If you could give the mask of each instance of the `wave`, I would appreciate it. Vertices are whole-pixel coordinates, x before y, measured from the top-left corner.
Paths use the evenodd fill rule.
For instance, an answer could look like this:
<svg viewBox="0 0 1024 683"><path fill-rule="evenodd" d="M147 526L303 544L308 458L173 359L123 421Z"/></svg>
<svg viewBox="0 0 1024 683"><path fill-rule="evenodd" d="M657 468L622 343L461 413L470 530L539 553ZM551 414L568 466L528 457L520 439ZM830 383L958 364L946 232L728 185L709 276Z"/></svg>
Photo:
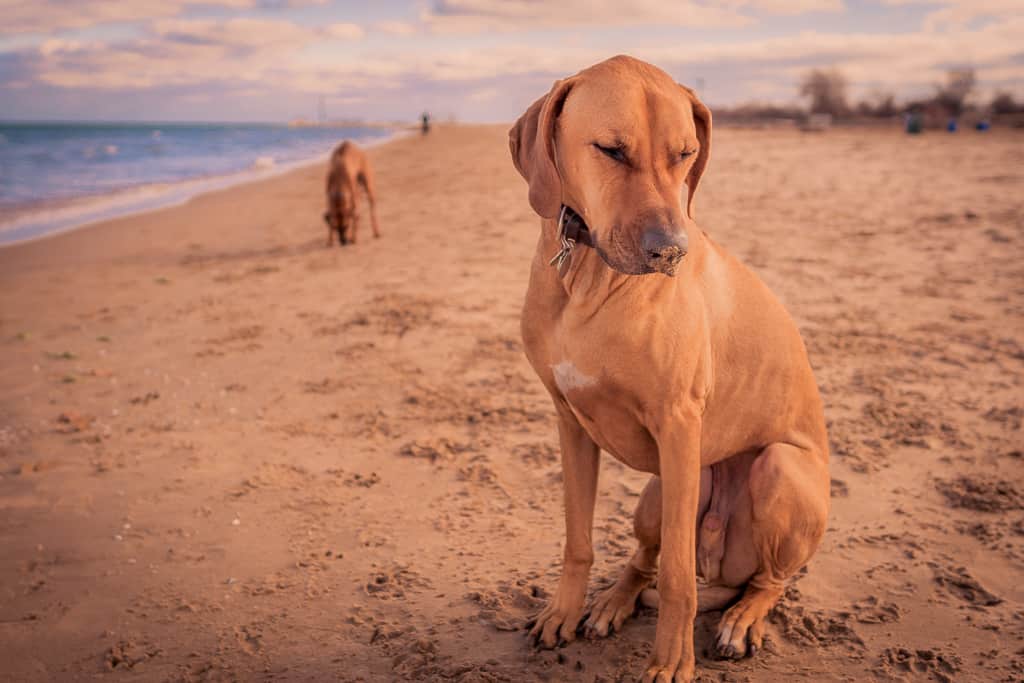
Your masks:
<svg viewBox="0 0 1024 683"><path fill-rule="evenodd" d="M106 157L114 157L118 155L119 151L119 146L112 144L107 144L103 145L91 145L84 148L81 155L85 159L94 159ZM54 155L48 153L47 158L54 158Z"/></svg>

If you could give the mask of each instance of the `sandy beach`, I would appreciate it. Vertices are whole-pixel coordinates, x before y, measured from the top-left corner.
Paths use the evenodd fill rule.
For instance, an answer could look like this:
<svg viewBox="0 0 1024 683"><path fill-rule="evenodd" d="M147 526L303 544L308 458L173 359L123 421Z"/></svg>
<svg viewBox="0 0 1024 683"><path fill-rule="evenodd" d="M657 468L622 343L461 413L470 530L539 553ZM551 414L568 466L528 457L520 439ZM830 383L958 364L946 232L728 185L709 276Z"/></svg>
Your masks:
<svg viewBox="0 0 1024 683"><path fill-rule="evenodd" d="M440 126L429 136L402 139L374 148L382 239L373 241L365 216L358 246L325 248L322 164L202 196L179 206L0 250L0 681L60 680L629 681L641 674L654 637L656 612L644 608L618 635L546 652L529 648L522 627L556 587L563 535L560 471L553 408L522 353L518 320L539 225L508 155L505 126ZM893 130L835 129L824 134L719 128L698 203L700 225L758 273L789 308L804 335L825 403L832 447L832 514L823 546L771 616L765 651L742 662L719 662L707 654L720 612L697 618L697 670L701 681L1023 680L1024 669L1024 135L1005 131L910 137ZM632 511L646 478L605 456L596 519L592 591L612 581L632 550Z"/></svg>

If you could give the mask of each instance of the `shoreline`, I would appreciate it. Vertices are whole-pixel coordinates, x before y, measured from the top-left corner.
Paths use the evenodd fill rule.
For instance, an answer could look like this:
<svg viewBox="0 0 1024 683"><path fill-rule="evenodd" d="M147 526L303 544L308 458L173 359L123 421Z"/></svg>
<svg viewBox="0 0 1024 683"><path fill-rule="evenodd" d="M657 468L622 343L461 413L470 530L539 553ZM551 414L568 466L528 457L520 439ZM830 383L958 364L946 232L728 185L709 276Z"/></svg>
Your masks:
<svg viewBox="0 0 1024 683"><path fill-rule="evenodd" d="M278 177L326 161L331 151L317 156L261 167L258 158L250 168L231 173L201 177L166 183L146 183L102 194L41 201L30 208L26 205L11 207L13 218L5 221L0 213L0 250L49 238L94 226L110 220L134 217L182 205L205 194ZM403 138L411 134L408 130L396 129L389 135L360 144L366 150Z"/></svg>

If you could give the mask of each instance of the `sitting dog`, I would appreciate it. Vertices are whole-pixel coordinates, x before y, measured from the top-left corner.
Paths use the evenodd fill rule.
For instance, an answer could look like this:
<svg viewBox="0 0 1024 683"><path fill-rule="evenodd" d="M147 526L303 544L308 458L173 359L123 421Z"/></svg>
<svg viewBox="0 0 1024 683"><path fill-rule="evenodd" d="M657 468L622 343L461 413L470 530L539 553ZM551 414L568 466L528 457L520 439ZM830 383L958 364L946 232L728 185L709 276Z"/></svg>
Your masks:
<svg viewBox="0 0 1024 683"><path fill-rule="evenodd" d="M785 580L806 565L824 535L829 505L828 443L821 399L801 337L788 313L760 279L694 224L694 198L710 156L713 117L694 92L651 65L620 55L558 82L519 119L509 133L514 165L529 185L529 204L543 219L521 322L526 355L554 401L561 449L566 529L563 567L556 593L531 626L532 639L547 648L573 639L587 611L584 604L593 556L591 535L601 449L651 477L634 512L637 549L615 584L594 599L583 627L589 636L607 636L634 612L638 598L659 608L656 636L644 681L690 681L694 675L693 621L697 612L727 608L718 626L715 647L719 656L739 659L762 646L765 616L783 593Z"/></svg>
<svg viewBox="0 0 1024 683"><path fill-rule="evenodd" d="M326 187L327 209L323 217L328 226L327 246L331 246L333 233L338 232L339 245L356 244L359 219L356 192L357 185L362 187L366 195L369 206L374 237L379 239L380 235L375 206L375 184L373 171L366 154L351 141L345 141L338 146L331 155Z"/></svg>

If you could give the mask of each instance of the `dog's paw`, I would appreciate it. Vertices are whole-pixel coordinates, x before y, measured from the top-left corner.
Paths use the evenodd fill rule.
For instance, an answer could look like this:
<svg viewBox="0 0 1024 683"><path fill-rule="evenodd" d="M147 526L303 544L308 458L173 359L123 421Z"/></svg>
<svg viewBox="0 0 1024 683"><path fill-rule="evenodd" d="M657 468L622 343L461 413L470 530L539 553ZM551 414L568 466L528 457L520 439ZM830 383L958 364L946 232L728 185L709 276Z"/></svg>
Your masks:
<svg viewBox="0 0 1024 683"><path fill-rule="evenodd" d="M566 644L575 640L578 625L584 616L582 606L563 605L557 598L548 604L536 618L527 624L529 629L528 637L535 646L549 649Z"/></svg>
<svg viewBox="0 0 1024 683"><path fill-rule="evenodd" d="M763 645L764 631L764 617L742 602L725 612L719 625L713 653L720 659L726 659L735 660L754 656Z"/></svg>
<svg viewBox="0 0 1024 683"><path fill-rule="evenodd" d="M651 664L646 670L642 678L642 683L691 683L693 680L693 666L688 667L689 671L684 667L678 664L663 665L655 664Z"/></svg>
<svg viewBox="0 0 1024 683"><path fill-rule="evenodd" d="M692 682L695 671L695 659L693 649L692 615L678 603L674 602L667 605L663 604L659 616L656 633L648 665L642 680L646 683L671 683Z"/></svg>
<svg viewBox="0 0 1024 683"><path fill-rule="evenodd" d="M595 600L585 624L585 633L588 638L603 638L621 630L624 622L635 613L638 595L640 591L640 586L622 586L620 582L601 593Z"/></svg>

